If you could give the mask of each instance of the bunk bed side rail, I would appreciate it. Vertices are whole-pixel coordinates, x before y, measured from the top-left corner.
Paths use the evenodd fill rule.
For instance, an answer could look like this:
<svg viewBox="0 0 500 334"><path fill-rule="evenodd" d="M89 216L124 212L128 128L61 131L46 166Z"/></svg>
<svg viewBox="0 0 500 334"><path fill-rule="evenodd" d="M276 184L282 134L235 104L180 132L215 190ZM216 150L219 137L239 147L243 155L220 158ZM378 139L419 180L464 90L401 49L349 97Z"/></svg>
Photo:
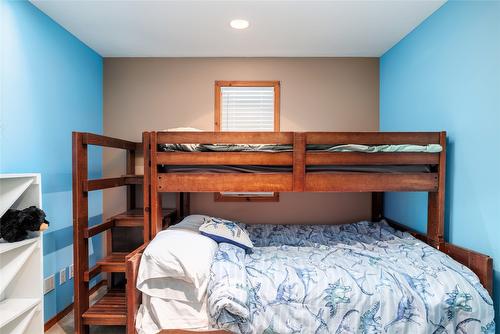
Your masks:
<svg viewBox="0 0 500 334"><path fill-rule="evenodd" d="M415 145L440 144L440 132L307 132L307 144L336 144L340 145L345 144L380 145L414 144Z"/></svg>
<svg viewBox="0 0 500 334"><path fill-rule="evenodd" d="M165 143L172 144L244 144L293 144L294 132L152 132L157 137L156 141L159 145Z"/></svg>

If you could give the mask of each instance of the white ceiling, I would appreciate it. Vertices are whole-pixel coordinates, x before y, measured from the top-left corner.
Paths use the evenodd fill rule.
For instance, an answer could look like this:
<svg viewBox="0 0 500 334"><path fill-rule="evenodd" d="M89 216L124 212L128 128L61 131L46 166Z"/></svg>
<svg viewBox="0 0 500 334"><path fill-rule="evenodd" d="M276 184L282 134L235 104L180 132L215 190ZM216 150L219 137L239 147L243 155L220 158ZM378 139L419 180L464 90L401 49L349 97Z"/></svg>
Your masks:
<svg viewBox="0 0 500 334"><path fill-rule="evenodd" d="M122 1L110 0L102 1L32 0L32 3L77 37L104 57L318 57L351 56L378 57L394 45L442 5L445 0L339 1L210 1ZM247 30L234 30L229 25L230 19L242 18L251 22Z"/></svg>

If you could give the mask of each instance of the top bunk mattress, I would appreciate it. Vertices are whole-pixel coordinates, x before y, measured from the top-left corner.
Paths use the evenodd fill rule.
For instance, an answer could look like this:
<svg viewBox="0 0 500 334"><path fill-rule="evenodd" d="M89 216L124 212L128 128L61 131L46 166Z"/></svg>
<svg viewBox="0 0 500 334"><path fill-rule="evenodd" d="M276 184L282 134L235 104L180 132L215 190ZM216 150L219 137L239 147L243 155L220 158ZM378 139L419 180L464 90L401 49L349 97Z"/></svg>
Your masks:
<svg viewBox="0 0 500 334"><path fill-rule="evenodd" d="M255 144L160 144L157 150L165 152L266 152L270 153L279 152L293 152L293 145ZM321 145L317 144L311 145L306 146L306 151L317 152L352 152L375 153L394 153L398 152L405 153L438 153L442 151L442 147L438 144L420 145L405 144L395 145L372 145L372 146L356 144L332 145Z"/></svg>

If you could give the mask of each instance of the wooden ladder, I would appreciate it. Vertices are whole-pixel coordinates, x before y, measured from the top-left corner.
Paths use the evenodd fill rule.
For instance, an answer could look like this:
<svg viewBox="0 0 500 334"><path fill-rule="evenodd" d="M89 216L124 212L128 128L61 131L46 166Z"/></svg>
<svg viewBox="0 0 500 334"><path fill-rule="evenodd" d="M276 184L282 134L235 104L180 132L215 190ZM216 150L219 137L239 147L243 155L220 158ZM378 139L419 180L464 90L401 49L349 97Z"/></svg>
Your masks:
<svg viewBox="0 0 500 334"><path fill-rule="evenodd" d="M144 152L149 152L149 143L139 143L88 133L73 132L73 215L74 237L74 299L75 333L88 334L90 325L118 325L127 326L127 311L126 288L112 281L114 277L126 273L126 261L129 254L133 254L136 247L143 248L143 244L150 240L150 224L145 224L145 213L147 217L149 208L135 208L135 186L143 184L143 175L135 175L135 153L143 146ZM100 224L89 227L88 218L88 192L117 187L127 186L127 210L106 220ZM116 148L126 150L126 175L118 177L88 180L88 145ZM96 261L95 265L89 268L89 239L101 233L106 233L106 256ZM102 273L107 273L108 288L104 296L91 305L89 299L89 285L92 279ZM142 228L142 240L139 236L139 245L122 240L119 251L115 251L113 232L125 228ZM168 225L177 217L177 209L163 209L161 215Z"/></svg>

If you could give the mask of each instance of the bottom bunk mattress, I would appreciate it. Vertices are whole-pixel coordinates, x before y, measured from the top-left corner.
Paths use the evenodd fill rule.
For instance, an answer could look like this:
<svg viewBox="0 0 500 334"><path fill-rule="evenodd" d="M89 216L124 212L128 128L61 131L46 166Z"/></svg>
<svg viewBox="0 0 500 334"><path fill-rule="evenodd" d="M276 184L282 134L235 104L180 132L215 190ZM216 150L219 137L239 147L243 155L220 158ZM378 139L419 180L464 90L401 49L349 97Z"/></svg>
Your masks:
<svg viewBox="0 0 500 334"><path fill-rule="evenodd" d="M139 333L157 333L160 329L177 328L196 330L223 329L236 333L415 333L495 333L493 302L475 274L443 253L414 238L409 234L395 230L385 222L377 223L362 222L344 225L239 225L247 231L254 245L250 253L232 244L220 243L214 248L197 241L180 240L180 235L168 230L185 228L192 234L198 231L196 224L181 226L175 226L162 232L151 242L141 260L140 280L144 283L139 287L145 296L136 325ZM167 274L172 270L171 260L179 261L188 252L211 265L197 268L191 263L178 263L187 277L175 277L194 282L190 277L206 277L207 284L196 284L196 293L184 293L193 296L182 301L167 300L159 286L173 287ZM175 250L169 235L185 248ZM172 253L170 262L161 260L165 253ZM165 284L154 281L165 275ZM206 238L200 234L195 238Z"/></svg>
<svg viewBox="0 0 500 334"><path fill-rule="evenodd" d="M244 250L231 244L221 243L211 269L211 277L208 289L208 306L213 327L225 329L237 333L482 333L494 333L494 313L492 300L474 273L444 254L407 234L395 230L385 223L360 223L338 226L270 225L246 226L256 246L249 255Z"/></svg>

